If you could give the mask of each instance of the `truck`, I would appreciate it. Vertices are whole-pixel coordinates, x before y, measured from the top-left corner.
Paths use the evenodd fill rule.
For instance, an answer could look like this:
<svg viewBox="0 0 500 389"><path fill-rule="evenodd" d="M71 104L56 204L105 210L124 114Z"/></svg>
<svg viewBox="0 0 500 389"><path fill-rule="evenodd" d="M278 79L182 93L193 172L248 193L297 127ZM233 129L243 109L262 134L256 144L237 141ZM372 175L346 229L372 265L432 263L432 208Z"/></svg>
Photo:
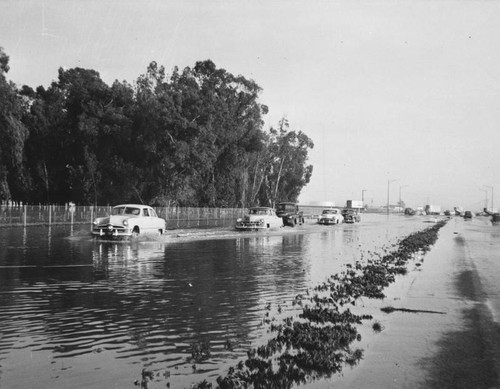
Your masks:
<svg viewBox="0 0 500 389"><path fill-rule="evenodd" d="M346 203L346 207L344 208L357 209L363 209L364 207L363 201L359 200L347 200Z"/></svg>
<svg viewBox="0 0 500 389"><path fill-rule="evenodd" d="M297 204L292 202L282 202L277 205L276 212L277 216L282 218L284 225L293 227L298 224L300 225L304 223L304 217Z"/></svg>
<svg viewBox="0 0 500 389"><path fill-rule="evenodd" d="M441 207L438 205L426 205L425 210L426 214L429 215L440 215L441 213Z"/></svg>

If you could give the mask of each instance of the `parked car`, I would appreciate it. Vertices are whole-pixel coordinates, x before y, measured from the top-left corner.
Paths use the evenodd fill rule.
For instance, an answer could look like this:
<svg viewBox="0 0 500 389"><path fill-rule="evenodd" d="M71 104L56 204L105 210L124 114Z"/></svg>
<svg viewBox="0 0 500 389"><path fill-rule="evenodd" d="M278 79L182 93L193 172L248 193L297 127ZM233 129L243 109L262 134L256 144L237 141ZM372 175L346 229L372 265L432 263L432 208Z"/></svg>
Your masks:
<svg viewBox="0 0 500 389"><path fill-rule="evenodd" d="M291 202L282 202L277 205L276 212L277 216L282 218L283 222L283 225L287 226L286 225L294 227L298 224L300 225L304 223L304 219L303 214L299 209L298 204Z"/></svg>
<svg viewBox="0 0 500 389"><path fill-rule="evenodd" d="M132 204L123 204L113 207L109 216L96 218L93 223L92 233L94 237L115 238L121 238L136 237L142 234L164 234L166 227L166 223L164 219L158 217L155 210L151 207L146 205Z"/></svg>
<svg viewBox="0 0 500 389"><path fill-rule="evenodd" d="M318 221L319 224L329 225L332 224L339 224L343 222L344 218L340 210L340 209L335 208L331 208L329 209L324 209L321 214Z"/></svg>
<svg viewBox="0 0 500 389"><path fill-rule="evenodd" d="M491 217L491 222L495 224L500 223L500 213L493 213Z"/></svg>
<svg viewBox="0 0 500 389"><path fill-rule="evenodd" d="M251 230L270 229L279 228L283 226L283 222L282 218L278 217L275 210L269 207L253 207L248 209L248 213L244 215L244 217L237 219L235 227L239 230Z"/></svg>
<svg viewBox="0 0 500 389"><path fill-rule="evenodd" d="M464 214L464 219L471 219L472 217L472 212L470 211L465 211Z"/></svg>
<svg viewBox="0 0 500 389"><path fill-rule="evenodd" d="M342 214L344 218L344 222L347 223L351 223L360 222L361 220L361 216L356 210L348 208L344 208L346 209L343 209Z"/></svg>

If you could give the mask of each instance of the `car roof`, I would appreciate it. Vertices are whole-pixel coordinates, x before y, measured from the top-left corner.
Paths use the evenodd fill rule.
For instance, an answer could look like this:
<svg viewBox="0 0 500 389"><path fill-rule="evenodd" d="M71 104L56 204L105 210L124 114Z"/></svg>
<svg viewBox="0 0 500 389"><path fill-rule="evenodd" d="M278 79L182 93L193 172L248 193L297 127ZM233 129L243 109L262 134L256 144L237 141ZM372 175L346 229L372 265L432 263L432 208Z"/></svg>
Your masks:
<svg viewBox="0 0 500 389"><path fill-rule="evenodd" d="M140 204L122 204L118 205L112 207L114 208L119 207L133 207L140 208L145 207L152 208L148 205Z"/></svg>

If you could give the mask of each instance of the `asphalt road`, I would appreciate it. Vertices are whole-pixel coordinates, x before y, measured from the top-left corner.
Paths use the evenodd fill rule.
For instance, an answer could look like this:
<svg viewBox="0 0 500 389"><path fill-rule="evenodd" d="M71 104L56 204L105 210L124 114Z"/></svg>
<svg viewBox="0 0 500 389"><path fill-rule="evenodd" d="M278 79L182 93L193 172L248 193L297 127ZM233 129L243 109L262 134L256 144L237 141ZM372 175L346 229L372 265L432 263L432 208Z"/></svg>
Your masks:
<svg viewBox="0 0 500 389"><path fill-rule="evenodd" d="M500 388L500 285L498 281L500 274L500 226L493 226L488 218L476 218L471 221L465 221L461 218L454 218L440 231L438 241L424 258L422 265L410 272L409 276L394 285L379 306L392 306L421 312L395 312L390 314L378 313L383 328L381 332L368 337L363 361L351 370L346 370L332 382L316 383L310 387L331 387L331 383L338 388Z"/></svg>

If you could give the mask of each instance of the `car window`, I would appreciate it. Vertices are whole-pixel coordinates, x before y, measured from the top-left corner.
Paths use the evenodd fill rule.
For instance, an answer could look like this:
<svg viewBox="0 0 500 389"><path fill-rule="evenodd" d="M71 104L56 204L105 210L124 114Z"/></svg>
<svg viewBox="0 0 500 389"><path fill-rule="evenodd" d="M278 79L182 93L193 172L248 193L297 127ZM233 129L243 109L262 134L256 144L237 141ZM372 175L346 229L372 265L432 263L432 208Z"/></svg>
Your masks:
<svg viewBox="0 0 500 389"><path fill-rule="evenodd" d="M144 208L143 211L143 216L148 217L150 216L147 208Z"/></svg>
<svg viewBox="0 0 500 389"><path fill-rule="evenodd" d="M158 217L154 209L149 209L150 216L153 217Z"/></svg>

